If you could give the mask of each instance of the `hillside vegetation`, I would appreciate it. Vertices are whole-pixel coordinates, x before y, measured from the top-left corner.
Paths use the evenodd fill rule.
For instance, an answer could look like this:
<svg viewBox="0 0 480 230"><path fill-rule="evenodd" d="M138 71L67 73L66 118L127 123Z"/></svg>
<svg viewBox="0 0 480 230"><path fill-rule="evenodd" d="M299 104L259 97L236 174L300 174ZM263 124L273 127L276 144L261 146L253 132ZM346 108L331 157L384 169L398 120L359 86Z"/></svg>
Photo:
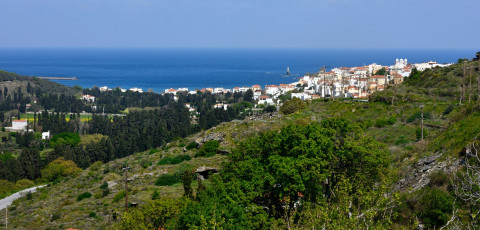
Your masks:
<svg viewBox="0 0 480 230"><path fill-rule="evenodd" d="M178 138L162 146L104 163L98 162L81 171L71 167L72 173L61 174L47 187L34 194L18 200L10 209L10 224L16 229L64 229L70 227L84 229L333 229L400 229L478 228L480 221L477 216L480 209L477 192L480 178L477 137L480 133L480 114L479 81L478 61L471 61L444 68L415 72L402 84L373 94L368 102L349 100L321 100L309 102L287 115L250 120L225 122L213 128L182 138ZM128 189L125 194L125 172L121 169L128 166ZM127 212L124 206L126 194L130 204ZM424 128L422 141L422 106Z"/></svg>

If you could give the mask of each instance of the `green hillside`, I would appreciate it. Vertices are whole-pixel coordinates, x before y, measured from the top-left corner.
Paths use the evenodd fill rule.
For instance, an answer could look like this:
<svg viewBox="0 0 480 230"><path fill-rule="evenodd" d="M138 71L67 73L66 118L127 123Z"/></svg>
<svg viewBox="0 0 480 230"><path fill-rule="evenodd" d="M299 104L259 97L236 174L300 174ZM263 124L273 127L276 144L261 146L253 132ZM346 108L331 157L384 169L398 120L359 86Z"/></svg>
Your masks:
<svg viewBox="0 0 480 230"><path fill-rule="evenodd" d="M51 81L42 79L35 77L22 76L17 74L4 71L0 70L0 88L4 93L4 87L8 88L8 92L12 94L20 87L23 92L28 92L28 84L32 88L40 89L44 92L47 92L51 94L57 94L74 95L79 96L81 93L81 88L75 87L68 87L64 85Z"/></svg>
<svg viewBox="0 0 480 230"><path fill-rule="evenodd" d="M470 179L480 176L473 171L465 175L465 167L480 164L475 157L476 138L480 133L480 93L478 61L415 73L402 84L373 94L368 102L349 100L322 100L307 102L304 110L288 115L262 117L252 120L225 122L211 129L169 143L160 148L142 152L106 163L96 163L74 175L62 177L36 193L16 201L9 211L9 225L16 229L164 229L367 229L437 229L445 226L451 228L465 226L476 229L480 223L477 213L480 208L480 203L467 199L476 195L478 183L468 189L462 189ZM128 199L131 207L125 212L124 173L121 168L129 166ZM198 179L197 171L219 171L203 180ZM422 106L424 122L423 141L421 126Z"/></svg>

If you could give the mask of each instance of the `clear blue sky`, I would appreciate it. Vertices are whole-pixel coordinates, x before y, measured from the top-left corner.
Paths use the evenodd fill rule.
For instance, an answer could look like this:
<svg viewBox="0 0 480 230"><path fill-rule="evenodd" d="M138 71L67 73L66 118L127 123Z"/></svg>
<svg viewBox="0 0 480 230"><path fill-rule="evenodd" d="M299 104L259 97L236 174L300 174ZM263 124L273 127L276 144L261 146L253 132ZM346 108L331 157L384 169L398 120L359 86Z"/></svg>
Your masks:
<svg viewBox="0 0 480 230"><path fill-rule="evenodd" d="M480 0L285 0L11 0L2 0L0 4L0 47L258 47L347 48L480 48Z"/></svg>

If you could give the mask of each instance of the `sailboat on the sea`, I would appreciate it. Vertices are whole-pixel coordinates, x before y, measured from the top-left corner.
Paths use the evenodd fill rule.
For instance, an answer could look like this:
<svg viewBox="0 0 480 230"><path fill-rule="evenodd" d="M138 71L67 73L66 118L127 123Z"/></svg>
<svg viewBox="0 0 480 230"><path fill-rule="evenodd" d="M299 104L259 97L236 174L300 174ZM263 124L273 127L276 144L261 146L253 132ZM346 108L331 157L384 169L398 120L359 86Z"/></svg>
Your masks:
<svg viewBox="0 0 480 230"><path fill-rule="evenodd" d="M286 72L285 76L287 76L291 75L289 68L288 66Z"/></svg>

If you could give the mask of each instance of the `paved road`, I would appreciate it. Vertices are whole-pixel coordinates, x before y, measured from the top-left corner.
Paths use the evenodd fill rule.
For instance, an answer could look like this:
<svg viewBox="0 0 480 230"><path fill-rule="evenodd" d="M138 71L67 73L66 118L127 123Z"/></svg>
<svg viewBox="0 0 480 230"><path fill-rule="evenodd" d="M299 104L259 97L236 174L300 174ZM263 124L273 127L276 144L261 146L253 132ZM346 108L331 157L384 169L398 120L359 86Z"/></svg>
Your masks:
<svg viewBox="0 0 480 230"><path fill-rule="evenodd" d="M0 210L1 210L9 206L15 200L20 198L24 196L29 192L35 192L37 188L40 188L46 186L44 185L40 185L42 186L38 186L23 190L13 194L5 198L0 200Z"/></svg>

